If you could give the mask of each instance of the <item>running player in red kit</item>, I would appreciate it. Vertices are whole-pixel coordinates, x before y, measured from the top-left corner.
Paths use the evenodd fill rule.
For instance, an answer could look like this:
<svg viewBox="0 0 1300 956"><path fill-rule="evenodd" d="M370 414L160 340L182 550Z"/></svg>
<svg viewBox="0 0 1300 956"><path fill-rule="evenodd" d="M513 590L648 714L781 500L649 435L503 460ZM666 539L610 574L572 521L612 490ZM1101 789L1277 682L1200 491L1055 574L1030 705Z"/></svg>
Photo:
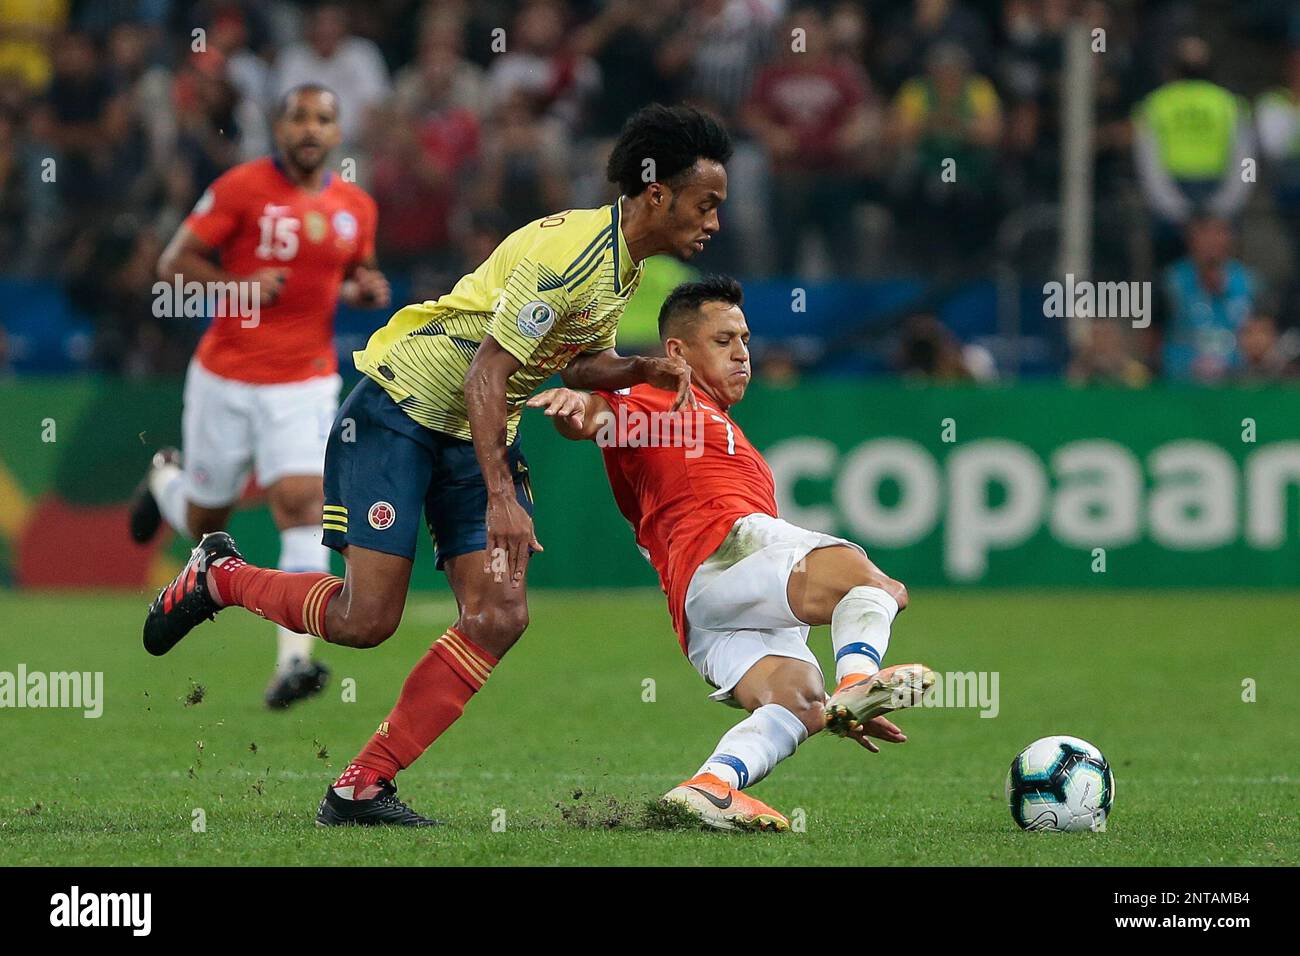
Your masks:
<svg viewBox="0 0 1300 956"><path fill-rule="evenodd" d="M934 680L934 673L920 663L881 668L893 620L908 601L905 586L885 574L853 542L795 526L778 517L772 472L728 413L749 386L751 373L741 287L729 277L711 277L677 287L662 305L658 325L667 356L688 363L697 409L672 412L674 394L642 384L621 392L551 389L529 399L529 407L544 408L564 437L597 441L618 508L633 526L637 543L658 572L683 651L714 691L711 697L751 712L725 735L697 773L667 793L665 800L684 805L705 824L721 829L790 829L785 816L741 791L759 781L811 734L827 729L877 751L870 737L901 743L907 738L882 714L915 703ZM838 687L828 702L819 663L807 644L809 625L830 624Z"/></svg>
<svg viewBox="0 0 1300 956"><path fill-rule="evenodd" d="M323 466L326 442L336 412L340 387L333 333L336 301L370 309L389 305L389 284L376 267L374 245L377 220L375 202L360 188L327 170L324 161L340 140L338 102L334 92L317 85L303 85L285 93L275 115L276 155L235 166L211 184L162 254L158 266L159 279L181 291L196 282L226 293L190 364L184 389L183 458L172 448L159 451L133 502L130 533L141 544L153 537L164 519L180 534L192 539L224 528L251 470L255 471L280 534L279 568L290 572L329 571L329 550L322 545ZM279 627L277 668L265 699L270 707L284 707L319 690L329 672L311 657L312 637Z"/></svg>

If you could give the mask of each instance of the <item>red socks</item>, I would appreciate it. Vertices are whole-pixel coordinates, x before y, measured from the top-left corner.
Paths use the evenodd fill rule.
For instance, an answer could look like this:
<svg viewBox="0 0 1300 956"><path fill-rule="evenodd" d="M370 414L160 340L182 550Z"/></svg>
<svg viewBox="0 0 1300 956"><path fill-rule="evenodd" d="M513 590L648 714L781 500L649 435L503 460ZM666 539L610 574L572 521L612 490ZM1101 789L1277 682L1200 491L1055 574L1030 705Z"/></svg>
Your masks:
<svg viewBox="0 0 1300 956"><path fill-rule="evenodd" d="M223 606L237 605L298 633L304 633L328 640L324 632L326 606L345 584L341 578L322 572L293 573L254 567L238 558L221 558L208 567L208 580L216 592L215 597Z"/></svg>
<svg viewBox="0 0 1300 956"><path fill-rule="evenodd" d="M462 713L468 701L487 679L498 660L452 628L448 628L407 677L394 709L335 785L343 786L350 773L356 778L358 768L364 768L390 780L402 769L414 762ZM362 774L362 784L372 782L368 774ZM350 778L349 784L360 782Z"/></svg>
<svg viewBox="0 0 1300 956"><path fill-rule="evenodd" d="M355 794L372 794L379 778L393 779L398 771L412 764L463 712L468 701L486 681L498 660L453 628L448 628L408 675L392 712L333 786L340 788L352 787ZM208 579L217 601L224 606L237 605L299 633L307 633L328 640L324 630L327 604L344 587L342 578L319 572L294 573L254 567L236 558L222 558L208 566Z"/></svg>

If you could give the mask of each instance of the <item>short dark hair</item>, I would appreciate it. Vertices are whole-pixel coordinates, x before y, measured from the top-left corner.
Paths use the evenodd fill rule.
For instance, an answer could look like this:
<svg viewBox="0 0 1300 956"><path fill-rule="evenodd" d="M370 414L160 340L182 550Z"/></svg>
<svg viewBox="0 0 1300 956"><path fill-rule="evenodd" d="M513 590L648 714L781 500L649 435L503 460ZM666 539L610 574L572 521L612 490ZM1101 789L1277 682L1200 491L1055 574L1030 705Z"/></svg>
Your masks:
<svg viewBox="0 0 1300 956"><path fill-rule="evenodd" d="M294 98L300 94L307 93L325 93L332 97L335 105L335 118L337 122L341 110L341 106L338 95L329 87L319 83L309 82L297 85L285 91L277 100L273 114L273 119L277 121L283 118L287 113Z"/></svg>
<svg viewBox="0 0 1300 956"><path fill-rule="evenodd" d="M636 111L625 123L609 157L606 173L608 181L617 184L623 195L632 196L641 194L652 180L673 185L672 180L689 170L701 158L724 164L732 157L733 148L729 134L716 118L693 107L653 104ZM645 177L646 169L653 169L653 174L648 181ZM651 160L654 165L647 167L646 160Z"/></svg>
<svg viewBox="0 0 1300 956"><path fill-rule="evenodd" d="M743 291L740 282L729 276L715 274L705 276L699 280L680 284L671 291L661 306L658 318L658 326L661 340L682 331L697 314L702 306L709 302L725 302L737 307L743 303Z"/></svg>

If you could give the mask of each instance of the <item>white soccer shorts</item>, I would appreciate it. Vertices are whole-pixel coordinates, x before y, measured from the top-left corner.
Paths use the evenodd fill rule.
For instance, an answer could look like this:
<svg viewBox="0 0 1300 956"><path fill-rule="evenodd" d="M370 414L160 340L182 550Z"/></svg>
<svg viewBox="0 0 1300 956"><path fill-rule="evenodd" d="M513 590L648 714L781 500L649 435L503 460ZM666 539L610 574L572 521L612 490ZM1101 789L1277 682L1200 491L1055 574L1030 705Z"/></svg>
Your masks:
<svg viewBox="0 0 1300 956"><path fill-rule="evenodd" d="M337 408L342 379L336 374L281 384L253 384L217 376L193 360L188 369L184 391L182 450L186 498L200 507L222 507L236 502L251 470L262 487L268 487L283 477L295 475L322 475L326 443Z"/></svg>
<svg viewBox="0 0 1300 956"><path fill-rule="evenodd" d="M778 518L756 512L738 519L718 549L697 569L688 588L685 602L689 660L715 690L709 698L736 705L731 693L746 672L765 656L789 657L821 667L807 643L810 627L797 618L788 603L787 586L791 572L813 549L844 544L866 554L858 544L831 535L804 529Z"/></svg>

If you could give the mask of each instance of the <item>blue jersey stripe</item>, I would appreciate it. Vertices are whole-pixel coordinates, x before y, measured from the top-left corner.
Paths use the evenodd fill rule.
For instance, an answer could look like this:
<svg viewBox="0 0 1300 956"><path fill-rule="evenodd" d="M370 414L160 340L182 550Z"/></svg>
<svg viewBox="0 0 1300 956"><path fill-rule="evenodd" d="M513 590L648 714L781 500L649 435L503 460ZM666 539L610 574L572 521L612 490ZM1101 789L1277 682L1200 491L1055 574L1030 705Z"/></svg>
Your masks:
<svg viewBox="0 0 1300 956"><path fill-rule="evenodd" d="M575 289L590 277L600 265L603 260L603 253L606 247L602 247L599 251L601 254L596 257L585 269L581 274L567 281L567 290L572 291Z"/></svg>
<svg viewBox="0 0 1300 956"><path fill-rule="evenodd" d="M598 255L603 252L604 241L609 237L612 227L607 225L570 264L564 271L562 275L567 280L586 266L590 255Z"/></svg>

